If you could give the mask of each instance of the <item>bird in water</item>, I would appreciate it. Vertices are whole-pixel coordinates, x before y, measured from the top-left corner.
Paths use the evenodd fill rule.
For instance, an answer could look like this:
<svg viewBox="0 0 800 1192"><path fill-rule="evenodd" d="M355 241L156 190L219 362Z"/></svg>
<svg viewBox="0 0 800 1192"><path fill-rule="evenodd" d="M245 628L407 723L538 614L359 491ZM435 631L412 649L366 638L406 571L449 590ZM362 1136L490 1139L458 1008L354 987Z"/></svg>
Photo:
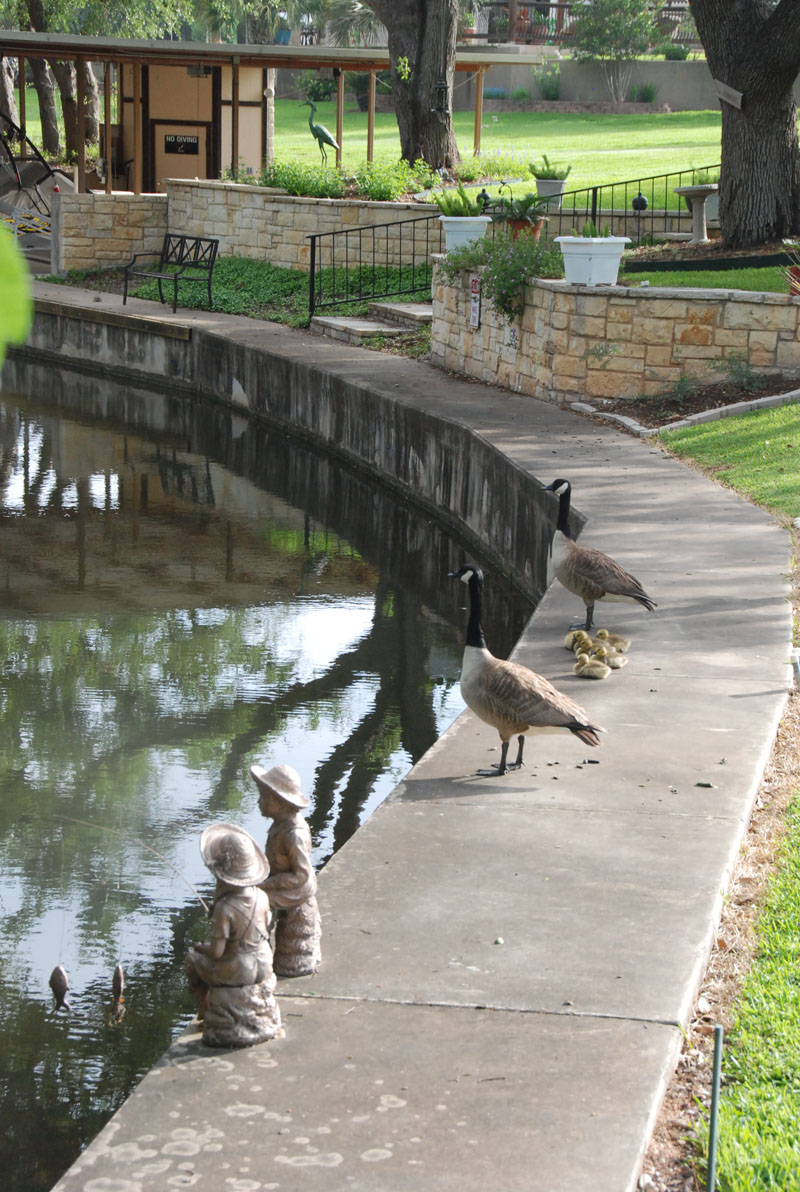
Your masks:
<svg viewBox="0 0 800 1192"><path fill-rule="evenodd" d="M328 145L338 151L339 145L328 129L324 125L313 122L316 110L316 105L310 101L304 101L304 105L310 106L309 121L309 127L313 137L317 140L324 164L327 164L327 154L325 146Z"/></svg>
<svg viewBox="0 0 800 1192"><path fill-rule="evenodd" d="M544 488L559 497L559 514L548 565L548 581L555 576L567 590L581 597L586 607L585 632L592 630L595 603L599 601L626 601L640 604L650 612L656 607L656 603L644 590L640 582L610 557L597 549L578 545L572 537L569 518L570 512L571 486L567 480L557 479Z"/></svg>
<svg viewBox="0 0 800 1192"><path fill-rule="evenodd" d="M49 979L49 986L53 994L55 1001L54 1011L57 1011L63 1007L68 1011L72 1008L66 998L66 995L70 987L67 974L63 966L59 964L53 970Z"/></svg>
<svg viewBox="0 0 800 1192"><path fill-rule="evenodd" d="M124 1004L123 992L125 983L124 971L121 963L117 963L112 978L112 1006L110 1014L110 1021L112 1025L119 1023L124 1018L126 1010Z"/></svg>
<svg viewBox="0 0 800 1192"><path fill-rule="evenodd" d="M587 713L574 701L561 693L543 677L524 665L495 658L486 646L481 623L483 573L474 563L468 563L449 575L468 585L470 607L460 684L462 696L466 704L481 720L497 729L502 743L501 762L491 769L477 771L482 775L499 775L522 766L525 734L538 732L570 731L589 746L599 746L600 742L597 734L606 730L592 723ZM506 762L511 735L518 736L518 754L513 764Z"/></svg>

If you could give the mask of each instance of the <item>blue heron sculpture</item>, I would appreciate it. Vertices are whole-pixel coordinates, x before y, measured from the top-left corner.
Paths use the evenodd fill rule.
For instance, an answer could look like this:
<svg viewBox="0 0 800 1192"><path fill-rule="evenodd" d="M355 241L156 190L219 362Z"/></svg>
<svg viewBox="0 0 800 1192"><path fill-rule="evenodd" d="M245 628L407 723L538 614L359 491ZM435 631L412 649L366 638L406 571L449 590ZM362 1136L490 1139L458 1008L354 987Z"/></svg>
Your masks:
<svg viewBox="0 0 800 1192"><path fill-rule="evenodd" d="M311 110L309 116L309 127L313 137L317 140L324 164L327 164L327 157L325 145L329 145L338 151L339 147L335 139L326 127L322 124L314 123L314 118L316 110L316 105L311 101L304 101L304 106L309 106Z"/></svg>

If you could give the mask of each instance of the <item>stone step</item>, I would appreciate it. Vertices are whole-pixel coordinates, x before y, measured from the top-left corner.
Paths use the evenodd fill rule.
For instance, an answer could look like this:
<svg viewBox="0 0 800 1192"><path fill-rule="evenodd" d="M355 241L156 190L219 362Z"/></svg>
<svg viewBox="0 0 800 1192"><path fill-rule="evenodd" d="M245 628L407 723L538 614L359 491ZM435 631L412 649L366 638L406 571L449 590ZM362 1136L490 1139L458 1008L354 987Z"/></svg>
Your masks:
<svg viewBox="0 0 800 1192"><path fill-rule="evenodd" d="M428 303L398 302L380 302L370 303L368 309L369 315L386 321L402 323L412 327L432 324L432 305Z"/></svg>
<svg viewBox="0 0 800 1192"><path fill-rule="evenodd" d="M369 337L380 335L387 337L395 337L407 332L408 328L396 323L390 323L362 317L314 316L310 323L310 330L314 333L348 343L359 344Z"/></svg>

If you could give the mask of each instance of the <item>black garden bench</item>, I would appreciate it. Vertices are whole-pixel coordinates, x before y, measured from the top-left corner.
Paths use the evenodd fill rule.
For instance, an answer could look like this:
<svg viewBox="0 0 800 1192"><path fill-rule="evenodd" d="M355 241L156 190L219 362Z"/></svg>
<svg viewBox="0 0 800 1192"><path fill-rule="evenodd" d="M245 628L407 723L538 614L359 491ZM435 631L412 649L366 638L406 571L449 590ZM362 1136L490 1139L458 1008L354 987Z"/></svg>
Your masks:
<svg viewBox="0 0 800 1192"><path fill-rule="evenodd" d="M160 254L136 254L124 268L124 281L123 304L127 302L129 279L134 276L157 280L161 303L165 301L162 285L168 281L173 287L173 314L177 308L179 282L206 283L207 287L209 306L213 305L211 288L213 271L219 244L217 239L166 233ZM149 265L142 263L146 258L150 261Z"/></svg>

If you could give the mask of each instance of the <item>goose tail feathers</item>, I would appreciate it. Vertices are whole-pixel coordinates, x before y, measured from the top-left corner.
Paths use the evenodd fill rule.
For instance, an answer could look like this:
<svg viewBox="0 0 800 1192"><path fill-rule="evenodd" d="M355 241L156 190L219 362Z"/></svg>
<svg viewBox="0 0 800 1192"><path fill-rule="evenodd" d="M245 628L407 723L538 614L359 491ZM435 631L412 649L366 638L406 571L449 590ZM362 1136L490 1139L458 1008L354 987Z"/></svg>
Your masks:
<svg viewBox="0 0 800 1192"><path fill-rule="evenodd" d="M575 723L568 726L571 732L587 745L595 747L599 747L601 744L598 734L607 731L600 726Z"/></svg>

